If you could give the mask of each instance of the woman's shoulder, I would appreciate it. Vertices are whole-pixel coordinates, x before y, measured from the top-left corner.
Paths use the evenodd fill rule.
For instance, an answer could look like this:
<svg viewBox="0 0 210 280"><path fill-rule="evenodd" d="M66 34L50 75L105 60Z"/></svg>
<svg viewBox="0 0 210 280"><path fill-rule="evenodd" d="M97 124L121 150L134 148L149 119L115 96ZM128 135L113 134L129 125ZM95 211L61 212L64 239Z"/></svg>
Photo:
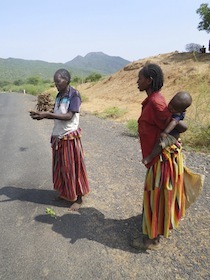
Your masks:
<svg viewBox="0 0 210 280"><path fill-rule="evenodd" d="M70 96L71 98L75 96L81 97L80 96L80 92L76 89L74 87L70 86L69 94L69 98Z"/></svg>
<svg viewBox="0 0 210 280"><path fill-rule="evenodd" d="M167 106L167 105L166 101L164 97L161 93L162 92L153 92L155 93L151 94L150 98L150 102L154 104L154 106L160 104Z"/></svg>
<svg viewBox="0 0 210 280"><path fill-rule="evenodd" d="M152 107L154 112L163 112L163 111L167 113L168 109L166 101L163 95L159 92L155 92L155 93L151 95L150 104L151 108Z"/></svg>

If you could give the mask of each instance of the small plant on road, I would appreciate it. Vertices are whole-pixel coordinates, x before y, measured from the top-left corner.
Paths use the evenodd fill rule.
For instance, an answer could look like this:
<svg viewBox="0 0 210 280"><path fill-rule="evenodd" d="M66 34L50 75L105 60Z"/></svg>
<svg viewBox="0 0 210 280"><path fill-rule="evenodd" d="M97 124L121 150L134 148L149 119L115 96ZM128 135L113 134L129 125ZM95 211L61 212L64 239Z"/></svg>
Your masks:
<svg viewBox="0 0 210 280"><path fill-rule="evenodd" d="M47 208L46 209L46 213L50 215L51 217L56 218L56 214L54 210L55 209Z"/></svg>

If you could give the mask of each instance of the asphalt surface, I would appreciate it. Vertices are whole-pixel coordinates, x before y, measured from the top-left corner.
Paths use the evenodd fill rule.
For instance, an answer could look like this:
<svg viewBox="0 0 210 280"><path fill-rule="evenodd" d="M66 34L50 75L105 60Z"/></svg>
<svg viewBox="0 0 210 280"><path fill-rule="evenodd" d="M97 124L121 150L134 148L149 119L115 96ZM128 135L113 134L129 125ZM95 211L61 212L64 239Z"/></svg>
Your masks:
<svg viewBox="0 0 210 280"><path fill-rule="evenodd" d="M68 203L55 200L57 194L53 190L51 176L51 159L50 136L53 124L52 120L35 121L30 118L28 111L35 108L36 98L27 94L4 93L0 95L0 206L1 213L0 220L1 233L0 238L0 279L7 280L14 279L18 280L41 279L59 280L72 279L90 280L100 279L104 280L139 279L210 279L210 243L209 239L210 197L209 183L210 159L209 155L186 153L188 165L206 175L204 190L195 204L191 207L182 221L178 230L173 232L169 238L161 240L162 248L158 251L141 252L131 248L129 244L131 235L137 233L140 229L143 187L145 169L141 162L141 157L138 139L128 136L127 132L123 125L106 120L100 119L82 112L80 124L83 131L83 144L91 191L79 212L73 213L68 212ZM52 217L46 213L46 207L56 212L56 217Z"/></svg>

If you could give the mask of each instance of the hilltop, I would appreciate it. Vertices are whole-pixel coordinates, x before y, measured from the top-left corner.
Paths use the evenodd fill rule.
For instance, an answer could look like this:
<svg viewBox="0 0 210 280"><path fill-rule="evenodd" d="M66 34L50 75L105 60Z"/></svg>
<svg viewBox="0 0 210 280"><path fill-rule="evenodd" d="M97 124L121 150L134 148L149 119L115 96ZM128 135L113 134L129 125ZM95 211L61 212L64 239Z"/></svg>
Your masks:
<svg viewBox="0 0 210 280"><path fill-rule="evenodd" d="M74 72L83 73L84 76L84 72L90 73L94 72L99 73L103 75L109 75L114 73L118 71L123 67L129 63L131 62L118 56L111 56L107 55L102 52L91 52L84 56L85 57L79 56L75 57L74 59L70 61L65 63L65 65L71 68Z"/></svg>
<svg viewBox="0 0 210 280"><path fill-rule="evenodd" d="M167 102L177 91L184 90L189 91L193 98L193 104L189 109L188 115L195 119L195 118L203 120L209 115L210 99L210 53L203 54L199 53L190 53L186 52L182 53L174 52L173 53L163 54L146 58L130 63L114 74L94 84L81 84L78 88L87 101L83 102L82 107L83 110L93 113L100 113L104 110L111 107L117 107L128 112L116 120L125 122L131 119L137 119L141 110L141 103L146 97L145 93L140 93L137 87L137 79L139 70L147 62L157 63L162 69L164 73L164 87L162 88L162 92L166 98Z"/></svg>

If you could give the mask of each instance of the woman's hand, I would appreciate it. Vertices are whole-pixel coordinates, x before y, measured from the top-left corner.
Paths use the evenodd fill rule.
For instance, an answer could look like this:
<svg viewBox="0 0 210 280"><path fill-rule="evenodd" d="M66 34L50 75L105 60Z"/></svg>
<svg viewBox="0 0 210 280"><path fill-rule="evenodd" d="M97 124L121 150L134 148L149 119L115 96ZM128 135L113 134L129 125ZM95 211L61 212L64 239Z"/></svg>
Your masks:
<svg viewBox="0 0 210 280"><path fill-rule="evenodd" d="M32 119L40 120L46 118L47 117L47 113L45 112L37 112L31 111L29 112Z"/></svg>
<svg viewBox="0 0 210 280"><path fill-rule="evenodd" d="M163 132L160 134L160 138L165 138L169 135L167 133Z"/></svg>

